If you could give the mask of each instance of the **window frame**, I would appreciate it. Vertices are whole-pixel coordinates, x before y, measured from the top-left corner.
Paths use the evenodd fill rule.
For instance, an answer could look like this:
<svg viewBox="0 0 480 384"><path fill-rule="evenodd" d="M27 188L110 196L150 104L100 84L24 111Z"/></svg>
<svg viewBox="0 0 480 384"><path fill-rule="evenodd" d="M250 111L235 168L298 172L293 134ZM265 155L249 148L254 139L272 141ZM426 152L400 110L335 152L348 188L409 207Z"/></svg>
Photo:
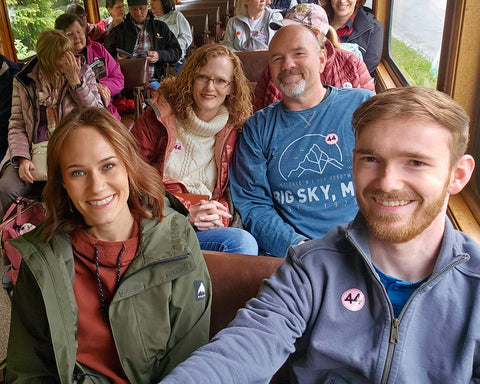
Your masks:
<svg viewBox="0 0 480 384"><path fill-rule="evenodd" d="M5 26L0 29L0 51L5 56L16 63L18 61L18 57L15 50L14 43L14 39L8 12L8 8L5 0L0 0L0 25ZM87 17L90 23L97 23L100 19L99 9L97 0L86 0L82 2L87 13Z"/></svg>
<svg viewBox="0 0 480 384"><path fill-rule="evenodd" d="M4 55L11 60L16 62L18 60L14 46L14 42L13 33L10 22L6 0L0 0L0 25L5 26L0 31L0 48Z"/></svg>
<svg viewBox="0 0 480 384"><path fill-rule="evenodd" d="M470 183L460 195L450 197L449 215L457 228L471 235L480 241L480 191L476 181L480 184L480 45L480 3L476 0L447 0L445 24L441 50L437 88L448 94L461 104L471 119L471 138L469 146L469 153L474 154L478 160L476 172ZM372 4L376 17L384 25L384 42L382 59L376 71L377 91L408 84L405 78L390 56L389 39L391 20L392 0L373 0ZM5 56L14 61L18 61L14 46L13 34L9 18L6 0L0 0L0 23L5 27L0 29L0 49ZM99 22L98 0L84 0L90 22Z"/></svg>
<svg viewBox="0 0 480 384"><path fill-rule="evenodd" d="M442 42L437 85L437 89L446 93L462 105L471 120L470 129L471 136L468 152L476 157L477 165L475 173L467 187L459 194L450 198L448 213L455 226L480 242L480 195L476 182L479 178L480 163L480 60L480 5L477 0L447 0L445 23ZM393 6L393 0L374 0L373 6L376 18L384 25L384 42L382 59L375 73L378 91L389 88L408 85L407 81L391 57L389 40L391 25L391 10Z"/></svg>

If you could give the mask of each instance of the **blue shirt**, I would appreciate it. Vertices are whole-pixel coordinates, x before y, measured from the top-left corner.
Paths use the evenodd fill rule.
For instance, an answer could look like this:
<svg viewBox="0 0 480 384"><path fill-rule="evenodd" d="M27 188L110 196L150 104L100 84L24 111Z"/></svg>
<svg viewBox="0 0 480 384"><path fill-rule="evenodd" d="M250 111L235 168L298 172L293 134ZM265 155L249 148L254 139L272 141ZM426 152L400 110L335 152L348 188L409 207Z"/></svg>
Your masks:
<svg viewBox="0 0 480 384"><path fill-rule="evenodd" d="M389 275L385 274L381 271L374 265L374 267L379 276L381 281L385 288L388 296L393 307L395 317L398 318L402 309L410 297L417 288L424 282L428 279L428 276L420 281L412 283L413 282L406 282L402 280Z"/></svg>
<svg viewBox="0 0 480 384"><path fill-rule="evenodd" d="M241 215L244 226L256 239L260 247L267 252L278 257L285 257L289 246L304 240L323 236L334 225L352 220L357 211L357 207L352 174L354 139L351 123L353 111L374 93L363 89L330 88L330 92L324 100L312 108L301 111L293 111L286 108L282 101L275 103L259 111L246 122L234 153L230 178L233 201Z"/></svg>

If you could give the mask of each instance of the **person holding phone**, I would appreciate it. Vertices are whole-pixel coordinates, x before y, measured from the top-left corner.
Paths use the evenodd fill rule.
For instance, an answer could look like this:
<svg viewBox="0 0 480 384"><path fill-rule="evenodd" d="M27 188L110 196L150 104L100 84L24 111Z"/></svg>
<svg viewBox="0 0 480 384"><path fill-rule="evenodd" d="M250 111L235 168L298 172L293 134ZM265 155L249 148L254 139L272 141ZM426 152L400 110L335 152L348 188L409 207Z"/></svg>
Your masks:
<svg viewBox="0 0 480 384"><path fill-rule="evenodd" d="M68 114L74 107L104 107L92 69L73 53L73 44L62 31L49 29L42 32L37 40L35 56L25 63L21 71L17 73L13 81L12 104L8 130L8 151L0 165L0 212L1 218L18 196L25 196L32 192L32 187L40 189L47 176L46 165L46 150L50 136L56 128L61 118Z"/></svg>

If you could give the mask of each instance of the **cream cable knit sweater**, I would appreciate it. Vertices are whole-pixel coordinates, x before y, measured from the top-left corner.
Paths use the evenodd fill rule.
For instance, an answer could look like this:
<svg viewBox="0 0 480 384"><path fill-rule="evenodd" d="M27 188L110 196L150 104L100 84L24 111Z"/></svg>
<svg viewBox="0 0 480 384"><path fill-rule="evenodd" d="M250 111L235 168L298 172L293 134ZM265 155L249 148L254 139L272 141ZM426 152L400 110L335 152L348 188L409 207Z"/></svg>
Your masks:
<svg viewBox="0 0 480 384"><path fill-rule="evenodd" d="M217 171L214 156L215 135L225 126L229 117L228 111L225 106L221 106L216 117L208 122L199 119L191 108L188 112L188 117L186 121L182 121L176 120L177 126L177 138L175 147L166 162L164 171L165 175L170 177L184 184L190 193L207 195L211 198L217 177Z"/></svg>

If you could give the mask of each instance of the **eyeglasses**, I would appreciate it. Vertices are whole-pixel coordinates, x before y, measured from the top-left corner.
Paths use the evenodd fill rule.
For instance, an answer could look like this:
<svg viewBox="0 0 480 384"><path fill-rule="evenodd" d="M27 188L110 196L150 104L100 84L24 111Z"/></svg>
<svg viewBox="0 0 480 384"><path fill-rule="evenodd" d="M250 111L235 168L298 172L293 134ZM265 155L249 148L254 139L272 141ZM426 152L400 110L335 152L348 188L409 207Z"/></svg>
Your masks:
<svg viewBox="0 0 480 384"><path fill-rule="evenodd" d="M232 82L224 79L218 78L209 78L208 76L204 75L196 75L193 79L203 86L207 85L210 81L212 81L215 87L219 89L223 89L230 85Z"/></svg>
<svg viewBox="0 0 480 384"><path fill-rule="evenodd" d="M148 11L148 7L144 5L140 6L130 6L129 8L129 12L132 13L143 13Z"/></svg>
<svg viewBox="0 0 480 384"><path fill-rule="evenodd" d="M83 29L80 29L72 31L68 32L65 32L66 36L69 38L74 38L76 36L84 36L85 34L84 30Z"/></svg>

